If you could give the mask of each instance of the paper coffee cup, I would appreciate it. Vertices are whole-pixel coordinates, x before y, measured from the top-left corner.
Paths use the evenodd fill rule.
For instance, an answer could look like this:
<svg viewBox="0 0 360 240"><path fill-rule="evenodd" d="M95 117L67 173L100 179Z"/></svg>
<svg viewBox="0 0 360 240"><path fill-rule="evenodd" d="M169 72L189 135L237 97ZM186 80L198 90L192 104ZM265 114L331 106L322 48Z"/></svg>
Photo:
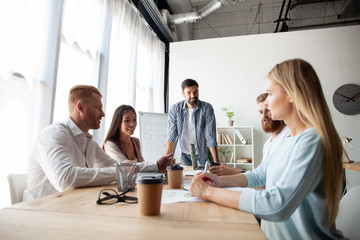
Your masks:
<svg viewBox="0 0 360 240"><path fill-rule="evenodd" d="M136 182L137 186L139 213L140 215L149 216L154 216L160 214L161 200L163 185L164 181L163 177L151 176L142 176L137 178Z"/></svg>
<svg viewBox="0 0 360 240"><path fill-rule="evenodd" d="M168 166L167 169L167 177L169 189L170 188L178 189L181 188L182 183L182 179L183 167L182 167L179 165L176 165L172 166Z"/></svg>

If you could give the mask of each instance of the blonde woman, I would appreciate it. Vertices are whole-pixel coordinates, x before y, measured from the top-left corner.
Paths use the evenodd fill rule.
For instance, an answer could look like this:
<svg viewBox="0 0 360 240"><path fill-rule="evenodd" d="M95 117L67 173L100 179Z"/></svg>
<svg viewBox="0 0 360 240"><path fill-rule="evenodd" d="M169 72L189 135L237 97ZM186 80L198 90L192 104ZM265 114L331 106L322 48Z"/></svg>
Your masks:
<svg viewBox="0 0 360 240"><path fill-rule="evenodd" d="M220 177L207 173L197 175L193 180L190 187L191 194L205 200L209 200L225 206L250 212L261 219L261 227L268 239L336 239L343 238L342 234L336 230L335 223L341 192L342 167L341 163L342 153L342 146L332 121L317 74L309 63L300 59L292 59L276 65L268 75L267 88L269 95L265 103L270 111L272 119L285 121L291 131L291 136L283 140L277 151L272 154L269 160L260 164L254 171L232 176L226 176ZM266 189L262 191L256 191L252 189L242 192L236 192L218 188L230 186L254 187L266 185Z"/></svg>

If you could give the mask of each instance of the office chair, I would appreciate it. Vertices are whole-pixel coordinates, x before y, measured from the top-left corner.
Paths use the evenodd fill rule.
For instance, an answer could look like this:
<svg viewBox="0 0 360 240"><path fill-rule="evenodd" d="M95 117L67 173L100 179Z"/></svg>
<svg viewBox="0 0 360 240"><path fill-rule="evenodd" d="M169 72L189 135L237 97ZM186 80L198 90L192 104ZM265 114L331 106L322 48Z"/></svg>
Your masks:
<svg viewBox="0 0 360 240"><path fill-rule="evenodd" d="M336 219L336 227L343 232L344 236L348 238L353 240L360 239L360 231L359 227L360 217L360 206L359 202L360 196L360 184L349 189L340 202L338 215Z"/></svg>
<svg viewBox="0 0 360 240"><path fill-rule="evenodd" d="M26 185L27 178L27 174L25 173L23 174L10 174L7 176L10 192L11 200L11 204L13 204L18 203L23 201L23 193L25 189Z"/></svg>

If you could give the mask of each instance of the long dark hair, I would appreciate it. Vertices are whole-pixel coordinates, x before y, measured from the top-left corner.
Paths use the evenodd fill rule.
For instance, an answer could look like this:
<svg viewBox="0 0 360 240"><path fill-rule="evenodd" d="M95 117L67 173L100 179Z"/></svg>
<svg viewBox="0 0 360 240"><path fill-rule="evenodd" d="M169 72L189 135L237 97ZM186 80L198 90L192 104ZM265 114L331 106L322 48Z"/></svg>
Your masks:
<svg viewBox="0 0 360 240"><path fill-rule="evenodd" d="M106 141L110 140L114 140L117 141L120 136L120 132L119 127L121 125L123 118L124 114L129 111L131 111L135 113L136 116L136 112L135 110L132 106L128 105L120 105L115 111L113 115L112 121L110 127L106 136L104 140L104 142L102 146L102 149L104 149L104 145Z"/></svg>

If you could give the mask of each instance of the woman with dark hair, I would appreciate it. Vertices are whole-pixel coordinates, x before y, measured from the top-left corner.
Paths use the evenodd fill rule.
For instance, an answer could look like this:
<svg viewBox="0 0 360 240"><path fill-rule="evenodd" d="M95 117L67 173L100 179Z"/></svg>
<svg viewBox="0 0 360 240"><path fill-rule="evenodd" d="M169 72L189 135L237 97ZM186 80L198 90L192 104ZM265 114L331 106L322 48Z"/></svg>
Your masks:
<svg viewBox="0 0 360 240"><path fill-rule="evenodd" d="M108 132L105 138L104 143L102 147L106 153L116 160L120 162L131 163L139 163L140 171L158 171L165 172L169 162L171 154L165 156L161 158L156 162L145 162L141 153L140 146L140 142L138 138L132 137L137 126L137 117L135 109L129 105L121 105L115 110L111 124Z"/></svg>

